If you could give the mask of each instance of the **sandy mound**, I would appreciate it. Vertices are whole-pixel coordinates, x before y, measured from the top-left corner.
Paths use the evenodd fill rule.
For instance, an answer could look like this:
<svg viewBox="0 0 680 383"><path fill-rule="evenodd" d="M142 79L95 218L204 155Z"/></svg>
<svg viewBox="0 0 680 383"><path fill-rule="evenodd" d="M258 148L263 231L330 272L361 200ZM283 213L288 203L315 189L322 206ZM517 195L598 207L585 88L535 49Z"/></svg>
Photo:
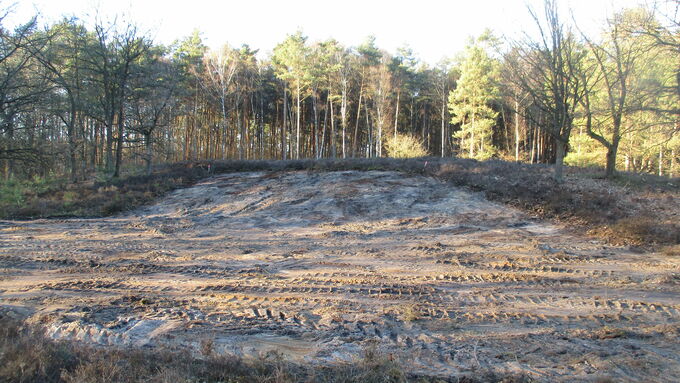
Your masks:
<svg viewBox="0 0 680 383"><path fill-rule="evenodd" d="M431 178L388 172L344 172L245 173L214 177L194 187L176 191L155 204L113 219L7 222L0 225L0 298L3 304L30 310L32 320L45 324L48 336L112 345L184 345L200 350L202 342L211 341L216 351L248 355L275 349L295 359L324 363L350 360L371 344L401 360L411 370L448 377L483 367L502 372L524 372L539 380L552 381L611 376L622 380L680 380L680 348L677 339L680 311L679 260L654 254L639 254L567 234L562 228L533 220L522 213ZM655 375L662 365L666 378Z"/></svg>

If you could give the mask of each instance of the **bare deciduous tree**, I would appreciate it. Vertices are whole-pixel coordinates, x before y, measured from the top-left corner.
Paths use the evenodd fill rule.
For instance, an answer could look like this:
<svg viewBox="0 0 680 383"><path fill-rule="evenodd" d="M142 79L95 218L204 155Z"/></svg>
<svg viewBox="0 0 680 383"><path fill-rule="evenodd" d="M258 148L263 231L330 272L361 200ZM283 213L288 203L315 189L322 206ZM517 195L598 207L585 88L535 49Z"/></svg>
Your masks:
<svg viewBox="0 0 680 383"><path fill-rule="evenodd" d="M522 42L516 43L515 47L519 54L513 57L514 61L508 63L513 72L512 80L518 88L527 93L536 107L548 118L546 122L539 120L536 113L526 113L525 116L552 136L555 141L555 178L560 182L563 178L563 162L567 149L577 107L585 95L586 89L582 81L585 50L568 27L563 24L560 19L556 0L545 0L543 18L531 8L530 12L538 28L540 38L536 39L525 38Z"/></svg>

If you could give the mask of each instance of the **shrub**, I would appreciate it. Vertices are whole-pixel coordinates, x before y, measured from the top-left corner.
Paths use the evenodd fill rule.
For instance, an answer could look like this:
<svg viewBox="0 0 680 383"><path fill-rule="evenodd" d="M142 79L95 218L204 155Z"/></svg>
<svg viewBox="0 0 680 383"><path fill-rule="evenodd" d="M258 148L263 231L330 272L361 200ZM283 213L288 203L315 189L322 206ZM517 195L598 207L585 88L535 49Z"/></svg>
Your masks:
<svg viewBox="0 0 680 383"><path fill-rule="evenodd" d="M101 208L101 214L106 216L115 214L124 211L126 207L125 203L124 198L122 198L117 194L115 197L107 202L105 202Z"/></svg>
<svg viewBox="0 0 680 383"><path fill-rule="evenodd" d="M24 189L20 183L13 181L9 181L0 185L0 205L19 205L23 203L24 199Z"/></svg>
<svg viewBox="0 0 680 383"><path fill-rule="evenodd" d="M388 156L394 158L409 158L424 157L428 155L421 142L415 137L411 135L399 134L395 137L390 137L385 144L385 146Z"/></svg>

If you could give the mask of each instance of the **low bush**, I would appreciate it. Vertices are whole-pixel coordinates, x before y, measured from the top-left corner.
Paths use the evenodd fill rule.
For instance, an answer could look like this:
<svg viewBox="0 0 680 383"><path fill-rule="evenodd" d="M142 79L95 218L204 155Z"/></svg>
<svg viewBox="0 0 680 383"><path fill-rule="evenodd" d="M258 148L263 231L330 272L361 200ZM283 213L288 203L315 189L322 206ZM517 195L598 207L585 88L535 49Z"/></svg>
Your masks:
<svg viewBox="0 0 680 383"><path fill-rule="evenodd" d="M401 134L397 134L396 137L389 137L385 144L385 148L389 157L394 158L415 158L427 156L427 152L418 138L412 135Z"/></svg>

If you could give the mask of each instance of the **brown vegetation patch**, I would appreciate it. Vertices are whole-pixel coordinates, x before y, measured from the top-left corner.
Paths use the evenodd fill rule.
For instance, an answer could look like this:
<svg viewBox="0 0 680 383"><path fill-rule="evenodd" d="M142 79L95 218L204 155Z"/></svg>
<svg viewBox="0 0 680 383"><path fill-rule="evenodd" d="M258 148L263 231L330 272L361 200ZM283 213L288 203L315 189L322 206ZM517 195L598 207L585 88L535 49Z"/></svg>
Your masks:
<svg viewBox="0 0 680 383"><path fill-rule="evenodd" d="M98 347L70 341L54 341L42 336L40 328L24 325L22 321L0 313L0 382L22 383L27 382L61 383L192 382L265 382L292 383L296 382L397 383L417 382L422 383L447 381L438 378L408 375L393 356L380 353L375 347L367 347L357 362L330 366L301 365L288 362L279 353L271 352L256 358L243 359L232 355L222 355L212 351L209 340L203 341L198 353L187 349ZM455 381L472 383L489 381L508 382L524 382L528 380L521 376L500 376L482 369L469 376L458 377Z"/></svg>

